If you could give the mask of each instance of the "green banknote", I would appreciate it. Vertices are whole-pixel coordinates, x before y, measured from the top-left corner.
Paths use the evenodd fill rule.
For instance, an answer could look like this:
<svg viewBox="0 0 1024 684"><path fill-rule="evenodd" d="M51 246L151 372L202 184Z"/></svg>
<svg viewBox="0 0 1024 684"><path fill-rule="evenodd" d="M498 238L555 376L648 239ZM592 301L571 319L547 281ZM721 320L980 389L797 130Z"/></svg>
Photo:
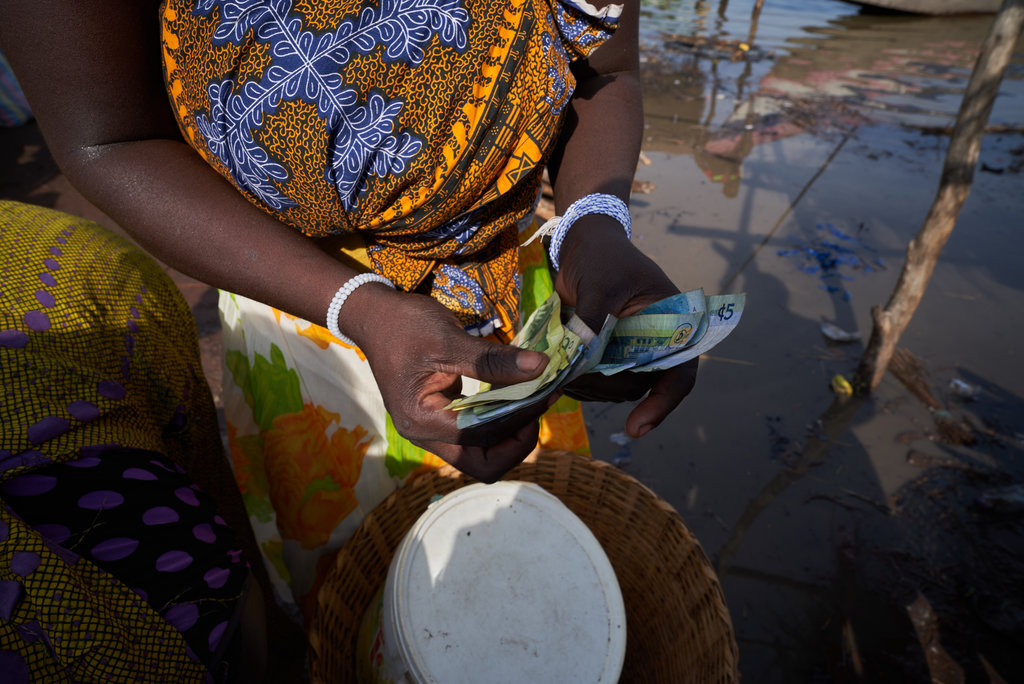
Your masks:
<svg viewBox="0 0 1024 684"><path fill-rule="evenodd" d="M494 389L486 383L481 383L481 391L471 396L458 399L450 403L445 409L460 410L483 404L512 401L526 398L555 379L569 363L564 347L572 348L579 345L580 339L574 335L566 340L566 330L560 319L560 300L557 293L553 293L528 319L522 328L512 340L511 345L524 349L545 353L550 359L542 374L533 380Z"/></svg>
<svg viewBox="0 0 1024 684"><path fill-rule="evenodd" d="M499 388L483 387L480 393L453 401L448 408L458 411L458 426L463 429L501 418L539 402L585 373L594 372L610 375L623 371L648 372L671 368L705 353L728 336L740 320L745 303L745 294L706 297L702 290L693 290L656 302L631 316L620 319L608 315L599 333L592 332L574 313L564 325L560 303L556 293L536 310L513 340L515 346L544 352L549 358L549 364L541 376L526 382Z"/></svg>

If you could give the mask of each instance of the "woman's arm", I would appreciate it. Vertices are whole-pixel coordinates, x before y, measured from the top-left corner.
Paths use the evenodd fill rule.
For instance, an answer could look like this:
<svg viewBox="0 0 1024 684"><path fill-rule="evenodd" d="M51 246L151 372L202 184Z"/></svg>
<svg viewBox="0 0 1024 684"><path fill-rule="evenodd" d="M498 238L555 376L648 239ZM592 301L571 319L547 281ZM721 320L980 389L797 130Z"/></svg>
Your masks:
<svg viewBox="0 0 1024 684"><path fill-rule="evenodd" d="M550 165L558 214L563 213L573 201L592 193L613 194L627 203L642 141L643 117L639 76L638 33L640 0L626 0L619 28L608 41L574 69L578 79L560 144ZM563 301L576 307L577 312L593 329L598 329L608 313L624 317L679 291L658 266L630 243L620 223L607 216L592 213L577 220L568 232L561 248L556 286ZM647 397L633 410L626 423L627 434L638 438L660 423L690 393L696 379L697 360L663 373L622 373L610 378L585 376L573 385L570 393L584 399L619 400Z"/></svg>
<svg viewBox="0 0 1024 684"><path fill-rule="evenodd" d="M164 88L160 59L158 2L154 0L4 0L0 5L0 42L24 89L54 157L70 182L157 258L194 278L270 305L321 324L336 290L356 273L323 252L312 241L253 206L181 140ZM494 479L521 459L536 445L537 419L543 407L464 433L457 429L454 413L440 409L458 394L462 374L502 385L531 379L539 373L546 358L468 336L448 310L426 297L397 292L377 283L359 287L344 305L338 325L366 354L399 433L481 480Z"/></svg>
<svg viewBox="0 0 1024 684"><path fill-rule="evenodd" d="M0 39L25 91L51 151L62 171L83 195L112 218L153 255L198 280L256 299L311 321L320 321L338 285L354 274L338 264L311 241L254 207L181 139L163 85L160 59L158 2L152 1L115 0L81 3L46 0L6 0L0 14Z"/></svg>

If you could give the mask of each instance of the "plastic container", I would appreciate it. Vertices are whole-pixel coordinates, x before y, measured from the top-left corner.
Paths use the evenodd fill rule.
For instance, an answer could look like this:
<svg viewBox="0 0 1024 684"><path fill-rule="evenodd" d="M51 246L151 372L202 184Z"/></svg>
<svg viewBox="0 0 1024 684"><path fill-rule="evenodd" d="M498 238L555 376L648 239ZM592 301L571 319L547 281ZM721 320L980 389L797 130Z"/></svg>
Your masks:
<svg viewBox="0 0 1024 684"><path fill-rule="evenodd" d="M619 679L625 655L626 617L621 593L612 565L592 532L561 501L537 485L523 482L501 482L491 485L471 484L433 503L407 533L393 557L384 586L363 618L358 647L360 681L423 684L558 682L614 683Z"/></svg>

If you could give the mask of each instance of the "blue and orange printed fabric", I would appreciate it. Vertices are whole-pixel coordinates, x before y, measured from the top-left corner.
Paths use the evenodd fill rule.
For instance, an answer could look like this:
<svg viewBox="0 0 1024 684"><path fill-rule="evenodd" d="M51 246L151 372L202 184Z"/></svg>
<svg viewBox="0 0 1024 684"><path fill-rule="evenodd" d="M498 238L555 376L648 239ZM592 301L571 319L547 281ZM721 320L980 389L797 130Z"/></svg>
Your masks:
<svg viewBox="0 0 1024 684"><path fill-rule="evenodd" d="M531 215L540 187L542 171L575 84L568 65L590 54L615 28L621 7L612 4L599 11L581 0L270 0L166 0L162 10L162 43L167 88L185 139L216 169L256 205L308 236L318 238L354 232L363 238L372 269L407 291L429 292L470 327L496 329L499 339L510 340L519 321L518 223Z"/></svg>

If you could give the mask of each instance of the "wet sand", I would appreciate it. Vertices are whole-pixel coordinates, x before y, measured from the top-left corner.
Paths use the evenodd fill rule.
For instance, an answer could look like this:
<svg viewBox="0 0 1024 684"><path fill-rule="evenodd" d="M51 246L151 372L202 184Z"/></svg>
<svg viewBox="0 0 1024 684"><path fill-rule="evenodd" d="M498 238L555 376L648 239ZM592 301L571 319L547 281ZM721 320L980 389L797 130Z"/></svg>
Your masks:
<svg viewBox="0 0 1024 684"><path fill-rule="evenodd" d="M985 22L866 16L841 2L807 2L818 14L799 24L800 2L783 2L759 18L765 38L752 40L736 61L738 43L750 38L749 3L733 3L723 20L721 3L698 3L692 15L672 18L689 33L668 31L671 4L650 10L645 38L646 159L636 175L647 191L633 195L634 239L682 288L703 287L709 293L746 291L748 308L737 331L702 361L696 391L661 427L640 441L617 445L629 406L587 406L594 456L617 463L674 505L694 532L719 572L734 622L743 676L749 682L862 681L1024 681L1024 591L1024 507L1008 487L1024 485L1024 288L1019 252L1024 212L1024 135L1011 129L1024 122L1024 62L1019 51L990 123L1011 131L986 136L974 186L924 298L900 344L920 359L927 374L921 384L953 421L967 420L975 444L950 443L942 437L938 415L890 374L867 400L839 400L829 388L835 374L851 375L863 344L834 344L819 331L823 322L869 335L871 306L885 304L898 276L907 244L919 228L937 188L947 138L939 129L950 125ZM0 196L49 206L115 226L74 191L54 166L33 123L17 129L0 129ZM218 401L221 379L216 295L211 289L171 270L196 316L205 370ZM979 392L970 402L950 392L950 381L961 380ZM694 46L693 36L722 40L720 53Z"/></svg>

